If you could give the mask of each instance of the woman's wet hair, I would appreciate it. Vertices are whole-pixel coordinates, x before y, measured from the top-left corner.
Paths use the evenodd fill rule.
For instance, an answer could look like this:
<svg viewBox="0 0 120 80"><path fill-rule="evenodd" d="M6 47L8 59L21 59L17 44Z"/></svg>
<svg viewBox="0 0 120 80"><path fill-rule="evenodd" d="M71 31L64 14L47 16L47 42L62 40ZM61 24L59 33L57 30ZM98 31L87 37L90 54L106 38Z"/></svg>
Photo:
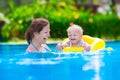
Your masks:
<svg viewBox="0 0 120 80"><path fill-rule="evenodd" d="M29 45L30 43L30 39L31 41L34 36L34 32L36 32L40 33L44 27L49 26L49 21L43 18L37 18L35 19L34 19L27 30L25 34L25 38L27 41Z"/></svg>

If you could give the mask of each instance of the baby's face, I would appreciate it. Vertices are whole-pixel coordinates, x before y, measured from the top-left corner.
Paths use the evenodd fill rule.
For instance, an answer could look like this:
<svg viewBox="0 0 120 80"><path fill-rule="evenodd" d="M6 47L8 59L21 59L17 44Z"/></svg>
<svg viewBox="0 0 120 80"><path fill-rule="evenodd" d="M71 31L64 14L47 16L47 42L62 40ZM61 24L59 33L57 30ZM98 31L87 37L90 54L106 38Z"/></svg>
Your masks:
<svg viewBox="0 0 120 80"><path fill-rule="evenodd" d="M75 28L70 28L68 31L68 37L73 46L77 45L75 46L77 46L82 37L82 35L80 31L81 30L79 30Z"/></svg>

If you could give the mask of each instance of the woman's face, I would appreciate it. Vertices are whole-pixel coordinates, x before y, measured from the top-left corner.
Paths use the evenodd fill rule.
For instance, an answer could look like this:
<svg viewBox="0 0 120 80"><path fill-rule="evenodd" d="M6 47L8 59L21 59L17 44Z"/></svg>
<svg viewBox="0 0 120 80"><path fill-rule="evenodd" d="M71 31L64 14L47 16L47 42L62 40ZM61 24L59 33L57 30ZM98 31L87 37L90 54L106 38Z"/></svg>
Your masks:
<svg viewBox="0 0 120 80"><path fill-rule="evenodd" d="M80 31L75 28L70 28L72 29L69 29L68 33L68 37L69 39L73 46L74 45L78 45L78 44L81 39L82 35Z"/></svg>
<svg viewBox="0 0 120 80"><path fill-rule="evenodd" d="M40 44L46 44L46 40L50 37L50 29L49 25L45 27L44 27L40 33L36 33L35 36L37 40L37 42L38 40Z"/></svg>

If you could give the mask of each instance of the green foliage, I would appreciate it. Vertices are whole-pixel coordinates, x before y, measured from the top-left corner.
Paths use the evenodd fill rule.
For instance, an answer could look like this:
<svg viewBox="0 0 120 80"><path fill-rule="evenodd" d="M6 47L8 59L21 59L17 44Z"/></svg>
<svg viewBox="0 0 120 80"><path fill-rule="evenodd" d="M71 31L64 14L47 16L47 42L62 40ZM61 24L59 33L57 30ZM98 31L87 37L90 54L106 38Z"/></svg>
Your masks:
<svg viewBox="0 0 120 80"><path fill-rule="evenodd" d="M11 4L11 8L12 8L10 13L6 16L10 21L10 23L9 24L5 24L3 28L2 29L2 36L3 36L8 39L16 38L23 39L24 39L24 34L26 30L29 26L32 20L32 19L36 18L41 17L45 18L49 20L51 25L51 37L54 38L62 38L67 37L66 29L68 28L70 23L72 22L81 26L84 30L84 34L87 34L92 36L103 37L108 36L106 37L111 37L112 35L116 40L119 35L120 37L120 31L118 31L119 29L120 24L120 20L116 15L115 13L111 14L101 15L103 14L97 14L99 13L94 14L90 13L91 9L87 11L82 8L78 9L74 6L72 5L66 4L63 2L56 5L48 4L39 4L35 2L35 3L28 5L24 5L16 8L16 7Z"/></svg>

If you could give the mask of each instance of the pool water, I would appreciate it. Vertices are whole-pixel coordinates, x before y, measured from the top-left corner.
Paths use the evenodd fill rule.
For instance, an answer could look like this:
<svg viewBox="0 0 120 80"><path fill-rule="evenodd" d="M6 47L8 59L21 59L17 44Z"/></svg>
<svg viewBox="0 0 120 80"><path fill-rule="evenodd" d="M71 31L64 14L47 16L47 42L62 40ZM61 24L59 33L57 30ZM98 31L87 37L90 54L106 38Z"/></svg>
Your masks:
<svg viewBox="0 0 120 80"><path fill-rule="evenodd" d="M52 50L52 52L40 53L32 53L26 54L25 51L26 47L27 49L27 45L25 44L13 45L15 44L0 44L0 80L120 80L120 57L120 41L114 41L112 42L106 42L106 47L111 47L114 49L112 50L107 50L95 51L84 53L73 53L75 52L66 53L56 50L56 44L48 44L48 45Z"/></svg>

